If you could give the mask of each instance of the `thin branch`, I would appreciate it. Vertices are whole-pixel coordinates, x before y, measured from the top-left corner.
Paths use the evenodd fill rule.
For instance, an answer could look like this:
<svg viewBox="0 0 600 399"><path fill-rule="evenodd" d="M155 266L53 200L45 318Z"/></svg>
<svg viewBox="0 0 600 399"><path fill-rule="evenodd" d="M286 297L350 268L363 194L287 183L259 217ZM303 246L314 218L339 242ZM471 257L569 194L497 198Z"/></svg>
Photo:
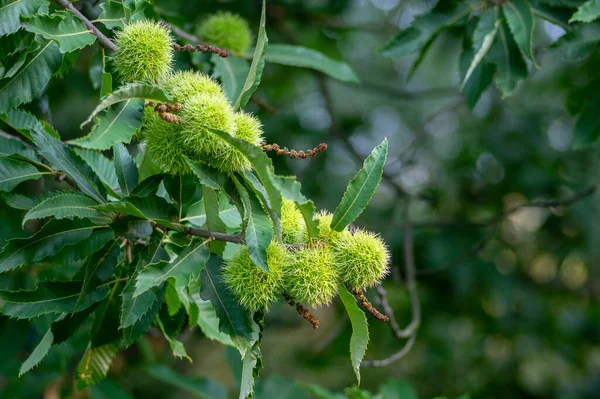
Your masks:
<svg viewBox="0 0 600 399"><path fill-rule="evenodd" d="M277 114L278 110L263 100L257 97L253 94L250 99L250 101L254 103L269 113L273 115Z"/></svg>
<svg viewBox="0 0 600 399"><path fill-rule="evenodd" d="M420 303L416 286L416 271L414 257L414 252L413 229L409 211L410 201L407 201L405 206L404 225L404 263L406 278L406 283L409 293L411 304L412 319L406 328L400 329L395 320L393 310L387 301L387 294L383 288L379 286L378 291L381 296L381 303L390 318L390 323L395 334L398 339L403 339L408 338L408 340L400 351L383 360L369 360L361 362L363 366L384 367L405 356L411 349L416 339L417 331L421 322L421 310Z"/></svg>
<svg viewBox="0 0 600 399"><path fill-rule="evenodd" d="M401 350L392 355L387 358L380 360L366 360L361 363L362 366L383 367L387 366L396 361L407 355L410 351L416 340L416 335L412 335L407 341Z"/></svg>
<svg viewBox="0 0 600 399"><path fill-rule="evenodd" d="M70 1L66 0L56 0L57 3L64 8L69 10L75 14L78 18L82 20L91 33L97 37L101 45L106 48L112 51L116 51L117 47L114 43L94 26L91 21L87 18L78 10L74 7Z"/></svg>
<svg viewBox="0 0 600 399"><path fill-rule="evenodd" d="M287 147L281 148L277 143L269 144L266 143L261 146L264 151L274 151L278 155L289 155L291 159L300 158L304 159L308 157L313 157L326 150L328 147L326 143L321 143L316 147L312 149L302 150L298 151L294 149L288 149Z"/></svg>
<svg viewBox="0 0 600 399"><path fill-rule="evenodd" d="M239 234L228 234L216 232L210 232L212 231L198 229L196 228L183 226L187 234L213 240L229 242L237 244L246 245L243 235ZM163 230L168 227L159 225Z"/></svg>

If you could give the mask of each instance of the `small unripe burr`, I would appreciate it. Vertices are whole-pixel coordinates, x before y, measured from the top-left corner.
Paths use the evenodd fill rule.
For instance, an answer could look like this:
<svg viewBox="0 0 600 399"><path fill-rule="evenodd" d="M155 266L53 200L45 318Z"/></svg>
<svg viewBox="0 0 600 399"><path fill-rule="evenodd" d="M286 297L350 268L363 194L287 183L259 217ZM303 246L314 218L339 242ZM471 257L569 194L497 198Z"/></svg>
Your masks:
<svg viewBox="0 0 600 399"><path fill-rule="evenodd" d="M174 42L169 29L160 23L148 20L143 20L125 25L122 31L116 33L115 43L117 47L114 57L114 65L121 79L126 82L144 81L157 82L162 80L171 72L174 52L172 47Z"/></svg>

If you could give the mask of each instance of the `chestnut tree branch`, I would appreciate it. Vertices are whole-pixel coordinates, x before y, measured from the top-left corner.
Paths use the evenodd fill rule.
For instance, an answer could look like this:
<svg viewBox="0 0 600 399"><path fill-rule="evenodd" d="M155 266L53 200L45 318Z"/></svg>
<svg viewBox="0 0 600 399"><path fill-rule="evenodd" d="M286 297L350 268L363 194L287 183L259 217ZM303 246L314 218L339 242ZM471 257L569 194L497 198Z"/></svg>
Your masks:
<svg viewBox="0 0 600 399"><path fill-rule="evenodd" d="M97 28L93 25L91 21L83 15L80 11L76 9L70 1L66 0L56 0L57 3L62 7L69 10L75 14L78 18L82 20L91 33L97 37L101 45L106 48L114 52L117 50L117 46Z"/></svg>

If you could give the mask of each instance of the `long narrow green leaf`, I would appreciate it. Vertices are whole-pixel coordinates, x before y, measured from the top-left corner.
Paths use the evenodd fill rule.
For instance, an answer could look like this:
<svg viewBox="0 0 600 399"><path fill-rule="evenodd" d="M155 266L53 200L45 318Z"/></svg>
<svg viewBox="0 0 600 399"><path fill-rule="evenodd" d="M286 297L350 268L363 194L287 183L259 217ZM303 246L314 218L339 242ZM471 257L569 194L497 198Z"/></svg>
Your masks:
<svg viewBox="0 0 600 399"><path fill-rule="evenodd" d="M117 142L114 146L114 158L113 162L121 190L124 195L129 195L132 193L138 182L138 169L128 151L123 144Z"/></svg>
<svg viewBox="0 0 600 399"><path fill-rule="evenodd" d="M38 49L28 54L24 63L18 71L11 77L0 80L0 114L5 114L11 109L33 100L47 84L53 74L59 69L62 60L62 56L57 44L52 41L42 42Z"/></svg>
<svg viewBox="0 0 600 399"><path fill-rule="evenodd" d="M244 107L247 103L260 84L261 78L265 63L265 58L268 45L268 40L265 27L266 25L266 0L262 0L262 9L258 35L253 58L246 80L240 94L235 103L234 108L237 111Z"/></svg>
<svg viewBox="0 0 600 399"><path fill-rule="evenodd" d="M344 287L340 287L339 291L339 295L351 321L352 329L352 334L350 344L350 351L353 368L357 378L358 383L360 386L360 365L365 355L369 339L368 323L365 313L357 306L355 297Z"/></svg>
<svg viewBox="0 0 600 399"><path fill-rule="evenodd" d="M235 339L239 337L250 340L253 332L250 317L248 313L238 302L233 296L225 284L222 279L222 260L219 256L213 255L209 260L206 266L200 273L201 283L201 290L200 295L203 300L208 300L213 304L216 314L219 319L219 330Z"/></svg>
<svg viewBox="0 0 600 399"><path fill-rule="evenodd" d="M233 179L245 209L245 240L248 247L249 256L256 265L268 273L269 271L266 251L273 238L273 229L268 216L255 195L251 195L245 187L235 178Z"/></svg>
<svg viewBox="0 0 600 399"><path fill-rule="evenodd" d="M77 389L82 389L90 385L94 385L106 377L111 364L119 349L119 345L116 343L111 343L98 347L88 348L84 354L79 364L76 369L75 376Z"/></svg>
<svg viewBox="0 0 600 399"><path fill-rule="evenodd" d="M100 180L111 195L116 195L113 191L118 189L118 178L117 178L113 162L100 152L92 150L77 148L73 150L89 165L94 173L98 176Z"/></svg>
<svg viewBox="0 0 600 399"><path fill-rule="evenodd" d="M27 138L33 142L30 131L45 132L44 126L32 113L18 109L9 110L5 115L0 115L0 119ZM46 132L52 135L54 132Z"/></svg>
<svg viewBox="0 0 600 399"><path fill-rule="evenodd" d="M56 12L51 15L36 15L30 18L24 19L23 25L26 30L40 35L46 39L56 41L59 45L61 53L68 53L85 47L93 44L96 40L96 36L92 34L82 21L70 12Z"/></svg>
<svg viewBox="0 0 600 399"><path fill-rule="evenodd" d="M249 186L260 201L264 210L266 211L271 221L276 239L280 241L282 238L282 234L281 221L279 216L273 209L271 203L264 187L253 172L249 171L245 171L242 175L247 186ZM276 183L276 177L275 175L272 182ZM276 184L275 187L279 187Z"/></svg>
<svg viewBox="0 0 600 399"><path fill-rule="evenodd" d="M44 132L36 132L32 132L32 137L39 153L48 160L54 169L65 172L72 178L83 193L93 198L99 203L105 203L106 192L98 177L88 165L71 149L65 145L59 140Z"/></svg>
<svg viewBox="0 0 600 399"><path fill-rule="evenodd" d="M318 51L300 46L276 44L270 44L267 50L266 57L267 62L297 67L313 69L324 73L335 79L347 82L359 82L360 80L350 66L344 62L333 60L322 53Z"/></svg>
<svg viewBox="0 0 600 399"><path fill-rule="evenodd" d="M88 238L96 227L86 220L51 220L37 233L33 236L28 238L18 238L9 240L0 253L0 273L14 269L22 265L38 262L50 256L56 255L66 246L73 245Z"/></svg>
<svg viewBox="0 0 600 399"><path fill-rule="evenodd" d="M81 290L81 282L48 282L46 283L40 283L35 291L0 291L0 313L10 317L23 318L31 318L51 313L68 313L72 312L78 297ZM103 299L107 292L107 286L101 289L94 291L86 297L79 307L82 310Z"/></svg>
<svg viewBox="0 0 600 399"><path fill-rule="evenodd" d="M512 95L517 85L518 81L526 77L528 73L527 66L518 47L508 29L505 22L501 22L498 28L498 32L493 44L486 56L488 60L496 65L497 69L494 80L497 86L501 91L504 98Z"/></svg>
<svg viewBox="0 0 600 399"><path fill-rule="evenodd" d="M48 353L53 343L54 338L52 330L48 328L48 330L40 342L21 366L19 370L19 376L24 374L40 363L43 359Z"/></svg>
<svg viewBox="0 0 600 399"><path fill-rule="evenodd" d="M574 22L580 22L589 23L597 19L600 15L600 0L589 0L579 6L577 12L573 14L573 15L569 21L569 23Z"/></svg>
<svg viewBox="0 0 600 399"><path fill-rule="evenodd" d="M129 143L134 135L142 124L144 99L128 99L95 118L95 123L91 132L85 136L68 142L83 148L103 150L109 149L116 143Z"/></svg>
<svg viewBox="0 0 600 399"><path fill-rule="evenodd" d="M381 179L387 155L388 143L386 138L382 143L376 147L365 161L361 169L348 185L340 203L334 212L331 224L331 228L336 231L341 231L358 217L366 207L374 194Z"/></svg>
<svg viewBox="0 0 600 399"><path fill-rule="evenodd" d="M194 238L189 246L182 250L172 262L164 261L165 260L150 264L140 271L136 279L136 288L133 297L137 297L146 291L165 282L169 278L175 278L177 288L185 287L191 280L199 278L199 274L206 264L210 255L208 249L199 238Z"/></svg>
<svg viewBox="0 0 600 399"><path fill-rule="evenodd" d="M114 104L135 98L153 100L161 102L169 102L173 100L170 95L158 86L147 83L131 83L121 87L102 99L100 103L86 120L82 123L81 127L89 123L98 113Z"/></svg>
<svg viewBox="0 0 600 399"><path fill-rule="evenodd" d="M461 87L461 91L462 91L473 74L480 65L493 43L501 21L495 19L494 13L494 9L489 9L481 16L474 32L473 43L473 58L464 76Z"/></svg>
<svg viewBox="0 0 600 399"><path fill-rule="evenodd" d="M183 155L192 172L197 176L201 184L216 190L222 189L225 186L226 176L216 169L202 163L193 161Z"/></svg>
<svg viewBox="0 0 600 399"><path fill-rule="evenodd" d="M507 22L514 39L522 53L533 62L536 67L540 67L536 63L533 52L533 43L535 24L534 16L529 2L525 0L512 0L503 3L502 8Z"/></svg>
<svg viewBox="0 0 600 399"><path fill-rule="evenodd" d="M15 138L13 139L1 136L0 137L0 157L8 157L14 154L18 154L26 158L31 159L37 161L36 153L31 149L27 147L24 143L20 141Z"/></svg>
<svg viewBox="0 0 600 399"><path fill-rule="evenodd" d="M111 275L117 263L120 253L120 248L117 240L109 242L99 251L90 258L85 267L85 275L80 295L75 305L74 312L83 303L88 294L100 284L106 282Z"/></svg>
<svg viewBox="0 0 600 399"><path fill-rule="evenodd" d="M37 205L26 214L23 219L23 224L29 220L46 218L47 217L53 217L56 219L70 218L71 219L75 217L80 218L102 218L103 214L89 207L96 205L96 201L89 197L78 193L70 192L64 192L47 199Z"/></svg>
<svg viewBox="0 0 600 399"><path fill-rule="evenodd" d="M209 187L202 185L202 199L204 203L204 208L206 215L206 226L208 231L226 233L226 226L219 216L219 200L215 191ZM211 251L221 256L225 248L225 242L211 242L210 247Z"/></svg>
<svg viewBox="0 0 600 399"><path fill-rule="evenodd" d="M151 195L144 197L130 196L118 202L112 202L94 206L94 209L105 212L116 212L134 216L140 218L157 222L166 225L171 228L175 229L179 228L174 223L178 223L178 211L173 205L169 203L163 198L156 195Z"/></svg>
<svg viewBox="0 0 600 399"><path fill-rule="evenodd" d="M15 188L21 182L29 180L36 180L49 173L39 172L35 167L27 163L7 158L0 158L0 191L4 191L8 192Z"/></svg>
<svg viewBox="0 0 600 399"><path fill-rule="evenodd" d="M40 8L49 5L49 0L0 0L0 36L8 35L17 31L20 29L20 16L28 16L36 13Z"/></svg>

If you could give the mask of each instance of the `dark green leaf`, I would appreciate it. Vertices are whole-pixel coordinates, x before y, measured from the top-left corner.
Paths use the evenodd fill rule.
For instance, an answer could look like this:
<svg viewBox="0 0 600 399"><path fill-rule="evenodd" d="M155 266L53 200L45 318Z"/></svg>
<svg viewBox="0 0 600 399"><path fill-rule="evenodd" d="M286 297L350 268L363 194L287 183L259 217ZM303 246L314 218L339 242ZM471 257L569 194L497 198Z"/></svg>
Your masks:
<svg viewBox="0 0 600 399"><path fill-rule="evenodd" d="M281 241L282 237L281 223L279 215L273 210L271 203L264 187L253 172L249 171L244 171L242 175L247 186L250 187L261 203L263 208L267 213L271 220L274 232L274 235L278 241ZM275 175L273 181L275 184L277 178Z"/></svg>
<svg viewBox="0 0 600 399"><path fill-rule="evenodd" d="M171 348L174 357L179 358L183 358L187 359L192 364L192 360L188 355L184 345L181 341L177 340L176 338L178 331L168 331L165 327L163 321L160 317L157 317L156 321L164 336Z"/></svg>
<svg viewBox="0 0 600 399"><path fill-rule="evenodd" d="M158 175L154 175L147 178L140 182L131 193L132 196L137 196L142 197L152 195L156 193L160 184L163 180L164 176L162 173Z"/></svg>
<svg viewBox="0 0 600 399"><path fill-rule="evenodd" d="M462 64L465 57L472 57L465 72L462 74L462 83L461 90L463 90L470 79L474 74L476 79L481 77L481 72L485 70L486 66L481 64L492 45L497 33L500 21L496 19L494 9L489 8L480 18L474 32L473 39L470 43L472 47L463 52L461 59L461 69L464 68ZM488 86L486 86L476 95L477 99L481 93ZM475 84L475 89L479 88L484 85L479 85Z"/></svg>
<svg viewBox="0 0 600 399"><path fill-rule="evenodd" d="M416 17L412 22L411 26L401 32L389 43L383 49L383 54L388 57L392 58L396 58L417 52L429 43L434 36L442 29L452 26L460 21L482 5L481 3L458 2L440 1L432 11L423 15Z"/></svg>
<svg viewBox="0 0 600 399"><path fill-rule="evenodd" d="M264 68L266 52L268 45L268 40L265 27L266 25L266 0L262 0L262 9L258 35L253 58L248 74L240 94L235 103L234 108L236 111L244 107L248 102L253 93L255 92L259 85L261 80L261 76Z"/></svg>
<svg viewBox="0 0 600 399"><path fill-rule="evenodd" d="M495 82L505 98L512 95L517 85L518 81L526 77L528 73L526 64L519 49L516 44L512 36L508 30L505 23L501 23L498 28L496 39L486 56L488 60L496 65L497 69L495 77Z"/></svg>
<svg viewBox="0 0 600 399"><path fill-rule="evenodd" d="M214 254L210 258L206 266L200 273L201 281L201 290L200 295L203 300L210 300L214 307L219 321L219 330L235 338L241 337L250 340L252 336L252 327L250 317L247 311L238 303L222 280L222 259Z"/></svg>
<svg viewBox="0 0 600 399"><path fill-rule="evenodd" d="M502 7L506 20L514 39L522 53L536 65L533 52L533 39L535 24L533 13L528 1L524 0L512 0L503 3Z"/></svg>
<svg viewBox="0 0 600 399"><path fill-rule="evenodd" d="M83 193L93 198L99 203L105 202L106 193L98 177L92 170L74 151L57 139L44 132L32 132L32 137L39 153L46 158L54 169L65 172L72 178Z"/></svg>
<svg viewBox="0 0 600 399"><path fill-rule="evenodd" d="M0 80L0 114L5 114L11 109L33 100L47 84L53 74L59 69L62 60L62 56L57 44L52 41L42 42L38 49L28 54L23 66L11 77ZM0 28L4 25L0 22Z"/></svg>
<svg viewBox="0 0 600 399"><path fill-rule="evenodd" d="M114 158L113 162L121 190L124 195L129 195L132 193L138 182L138 172L137 167L134 162L128 151L123 144L117 142L114 146Z"/></svg>
<svg viewBox="0 0 600 399"><path fill-rule="evenodd" d="M324 73L338 80L349 82L359 82L359 79L349 65L343 62L334 60L330 58L318 51L300 46L273 44L268 47L266 55L266 61L268 62L291 66L313 69Z"/></svg>
<svg viewBox="0 0 600 399"><path fill-rule="evenodd" d="M20 110L11 110L5 115L1 115L0 118L10 126L26 137L30 140L32 140L30 132L33 131L41 132L45 132L44 126L40 122L35 116L28 112ZM57 139L61 137L56 136Z"/></svg>
<svg viewBox="0 0 600 399"><path fill-rule="evenodd" d="M46 283L40 283L35 291L0 291L0 313L11 317L22 318L31 318L50 313L68 313L72 312L82 287L80 282L48 282ZM83 310L95 303L103 299L107 292L106 286L89 294L81 304L78 309Z"/></svg>
<svg viewBox="0 0 600 399"><path fill-rule="evenodd" d="M352 329L352 335L350 343L350 352L352 364L357 378L358 383L360 386L360 365L365 355L369 339L368 322L365 314L358 306L354 297L343 285L339 290L339 295L351 321Z"/></svg>
<svg viewBox="0 0 600 399"><path fill-rule="evenodd" d="M102 10L96 21L102 23L109 29L113 29L117 27L123 28L124 26L131 17L131 9L124 4L120 1L108 0L108 1L99 5Z"/></svg>
<svg viewBox="0 0 600 399"><path fill-rule="evenodd" d="M386 138L382 143L373 149L372 153L366 159L361 169L348 185L340 203L334 212L331 224L331 228L336 231L341 231L358 217L366 207L374 194L381 179L387 155L388 143Z"/></svg>
<svg viewBox="0 0 600 399"><path fill-rule="evenodd" d="M51 329L48 330L40 342L21 366L19 370L19 376L23 375L34 367L42 361L49 351L53 343L54 337Z"/></svg>
<svg viewBox="0 0 600 399"><path fill-rule="evenodd" d="M40 219L48 217L53 217L56 219L70 218L71 219L75 217L80 218L102 218L103 214L92 209L89 207L97 204L97 202L91 198L81 194L72 192L64 192L47 199L37 205L28 212L24 217L22 222L24 225L26 221L34 219Z"/></svg>
<svg viewBox="0 0 600 399"><path fill-rule="evenodd" d="M29 180L38 180L41 176L51 174L50 172L40 172L33 166L27 163L7 158L0 158L0 191L10 191L16 187L21 182Z"/></svg>
<svg viewBox="0 0 600 399"><path fill-rule="evenodd" d="M55 40L58 44L62 53L68 53L85 47L93 44L96 40L96 36L92 34L82 21L70 12L57 12L51 15L37 15L23 20L23 25L26 30L39 35L48 40Z"/></svg>
<svg viewBox="0 0 600 399"><path fill-rule="evenodd" d="M111 194L112 195L117 196L114 192L118 187L118 180L113 163L110 159L106 157L100 152L91 150L75 148L74 151L78 155L86 162Z"/></svg>
<svg viewBox="0 0 600 399"><path fill-rule="evenodd" d="M198 178L201 184L216 190L222 189L225 184L225 180L227 177L220 172L218 170L207 165L199 162L195 162L184 156L186 161L190 167L192 171Z"/></svg>
<svg viewBox="0 0 600 399"><path fill-rule="evenodd" d="M111 364L119 349L118 343L111 343L98 347L88 348L84 354L79 364L76 369L75 376L77 389L82 389L90 385L94 385L106 377Z"/></svg>
<svg viewBox="0 0 600 399"><path fill-rule="evenodd" d="M197 190L196 181L192 175L165 175L163 182L166 190L173 201L180 205L187 203L193 198Z"/></svg>
<svg viewBox="0 0 600 399"><path fill-rule="evenodd" d="M209 253L208 248L204 245L202 240L195 238L190 245L179 252L177 257L171 262L163 260L158 262L149 264L138 273L136 280L136 288L133 296L136 297L153 287L158 286L164 282L169 278L175 278L177 288L181 288L187 285L190 281L198 278L200 272L204 267L209 257Z"/></svg>
<svg viewBox="0 0 600 399"><path fill-rule="evenodd" d="M37 161L37 157L34 151L29 148L22 142L18 140L0 136L0 157L7 157L16 154L22 155L23 157Z"/></svg>
<svg viewBox="0 0 600 399"><path fill-rule="evenodd" d="M153 221L164 224L174 229L178 228L172 223L177 223L178 219L178 211L163 198L154 195L143 197L139 197L133 196L125 198L121 201L108 203L95 206L94 209L105 212L118 212L144 219Z"/></svg>
<svg viewBox="0 0 600 399"><path fill-rule="evenodd" d="M109 242L99 251L90 258L85 267L85 275L80 295L75 305L74 312L83 303L88 294L102 283L106 282L113 272L118 260L121 251L117 240Z"/></svg>
<svg viewBox="0 0 600 399"><path fill-rule="evenodd" d="M83 126L92 121L93 118L101 111L117 103L133 99L143 99L154 100L160 102L171 102L171 96L158 86L147 83L129 83L116 90L102 99L99 105L94 110L87 120L83 122L81 126Z"/></svg>
<svg viewBox="0 0 600 399"><path fill-rule="evenodd" d="M47 257L58 254L65 246L77 244L79 242L88 238L97 226L93 226L87 220L51 220L37 233L31 237L27 238L18 238L9 240L0 253L0 272L5 272L13 269L25 264L30 264L41 261Z"/></svg>
<svg viewBox="0 0 600 399"><path fill-rule="evenodd" d="M40 8L48 5L50 3L46 0L0 0L0 36L2 36L16 32L21 28L20 21L20 16L29 16L35 14Z"/></svg>
<svg viewBox="0 0 600 399"><path fill-rule="evenodd" d="M144 100L140 99L128 99L121 103L111 108L106 112L95 118L95 123L93 129L88 135L69 142L69 143L83 148L103 150L108 149L116 143L129 143L134 135L142 124Z"/></svg>
<svg viewBox="0 0 600 399"><path fill-rule="evenodd" d="M577 11L568 22L582 22L589 23L597 19L600 15L600 0L588 0L580 6Z"/></svg>

